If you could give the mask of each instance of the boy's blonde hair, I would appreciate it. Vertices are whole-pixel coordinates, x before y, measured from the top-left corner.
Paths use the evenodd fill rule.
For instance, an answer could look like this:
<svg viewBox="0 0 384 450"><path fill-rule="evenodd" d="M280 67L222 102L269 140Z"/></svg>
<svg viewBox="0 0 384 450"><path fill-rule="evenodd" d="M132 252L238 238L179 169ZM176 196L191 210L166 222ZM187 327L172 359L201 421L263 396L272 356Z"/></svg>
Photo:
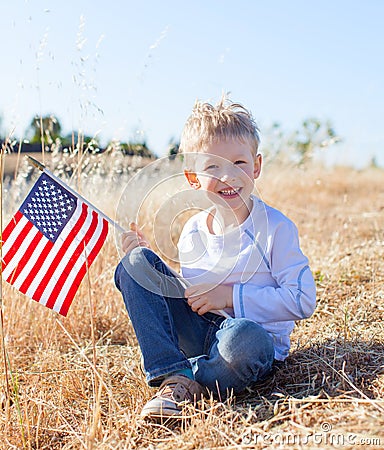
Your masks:
<svg viewBox="0 0 384 450"><path fill-rule="evenodd" d="M231 101L224 95L219 102L214 106L207 102L196 101L192 112L185 125L181 136L180 145L180 152L185 153L198 152L208 145L222 139L226 140L235 139L249 143L256 157L260 141L259 130L256 123L251 114L247 109L240 104Z"/></svg>

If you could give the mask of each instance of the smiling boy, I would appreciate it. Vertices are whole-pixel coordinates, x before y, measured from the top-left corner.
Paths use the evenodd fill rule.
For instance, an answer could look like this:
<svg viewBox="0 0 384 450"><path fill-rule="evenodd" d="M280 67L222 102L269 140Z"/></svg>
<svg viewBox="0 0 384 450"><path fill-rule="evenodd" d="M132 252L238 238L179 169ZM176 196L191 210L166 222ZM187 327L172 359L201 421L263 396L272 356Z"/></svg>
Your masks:
<svg viewBox="0 0 384 450"><path fill-rule="evenodd" d="M315 284L306 258L300 250L296 227L285 215L267 205L253 194L254 182L260 175L263 157L258 153L259 131L250 113L242 105L233 103L224 98L215 106L208 103L197 102L183 130L180 147L184 155L186 179L191 187L204 193L213 206L191 217L184 226L178 243L181 275L188 283L188 288L150 248L145 236L134 226L131 231L124 234L122 246L127 255L117 267L115 276L116 284L121 291L141 349L147 381L152 386L160 386L158 393L143 407L142 416L148 418L179 416L184 402L194 402L204 395L212 394L223 398L231 392L238 393L253 383L266 377L271 371L274 360L285 360L290 348L289 336L294 326L294 321L309 317L315 309Z"/></svg>

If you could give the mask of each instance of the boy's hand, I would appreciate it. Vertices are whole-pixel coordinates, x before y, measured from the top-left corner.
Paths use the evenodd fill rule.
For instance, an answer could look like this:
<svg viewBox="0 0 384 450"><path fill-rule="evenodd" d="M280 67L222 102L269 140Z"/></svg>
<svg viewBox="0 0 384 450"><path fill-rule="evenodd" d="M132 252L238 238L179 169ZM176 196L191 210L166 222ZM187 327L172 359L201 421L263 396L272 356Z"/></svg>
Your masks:
<svg viewBox="0 0 384 450"><path fill-rule="evenodd" d="M210 311L219 310L230 307L233 307L233 301L232 297L233 293L233 287L228 285L218 285L216 286L208 284L201 284L188 287L185 291L185 297L192 310L200 315L204 314Z"/></svg>
<svg viewBox="0 0 384 450"><path fill-rule="evenodd" d="M122 241L122 249L126 254L138 246L150 248L150 246L143 233L134 222L131 222L129 226L130 226L130 231L124 232L121 237Z"/></svg>

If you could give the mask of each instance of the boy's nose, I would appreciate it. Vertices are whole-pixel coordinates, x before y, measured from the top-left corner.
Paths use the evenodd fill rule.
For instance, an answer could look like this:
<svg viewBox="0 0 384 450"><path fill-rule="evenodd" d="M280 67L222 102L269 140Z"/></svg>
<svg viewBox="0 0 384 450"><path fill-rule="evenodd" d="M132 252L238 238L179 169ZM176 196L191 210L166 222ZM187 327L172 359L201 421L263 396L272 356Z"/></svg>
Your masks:
<svg viewBox="0 0 384 450"><path fill-rule="evenodd" d="M230 172L227 172L220 177L220 181L222 182L226 182L227 183L236 179L236 176L234 172L232 171L228 171Z"/></svg>
<svg viewBox="0 0 384 450"><path fill-rule="evenodd" d="M220 177L220 181L224 182L228 182L230 178L228 174L224 174L226 175L223 175Z"/></svg>

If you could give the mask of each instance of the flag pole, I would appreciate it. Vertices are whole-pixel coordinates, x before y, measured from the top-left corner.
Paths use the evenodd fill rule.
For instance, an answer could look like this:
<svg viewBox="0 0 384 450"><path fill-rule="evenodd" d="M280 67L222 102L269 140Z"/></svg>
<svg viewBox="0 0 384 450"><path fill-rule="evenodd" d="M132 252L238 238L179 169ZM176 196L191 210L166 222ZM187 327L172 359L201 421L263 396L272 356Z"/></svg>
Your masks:
<svg viewBox="0 0 384 450"><path fill-rule="evenodd" d="M48 175L64 188L70 192L98 213L102 217L107 221L120 233L127 231L114 221L93 205L78 193L70 187L59 178L57 177L47 169L45 165L29 155L26 155L33 165L41 171Z"/></svg>
<svg viewBox="0 0 384 450"><path fill-rule="evenodd" d="M94 209L98 214L106 220L117 229L118 232L122 233L126 231L118 224L98 209L79 194L74 190L67 185L61 180L53 174L47 169L46 169L45 165L29 155L26 155L34 166L51 177L53 179L59 184L70 192L75 196L80 199L86 204L90 207ZM169 267L170 271L174 274L174 276L181 280L182 284L184 283L185 287L189 286L190 284L188 281L181 277L181 275L171 268ZM227 318L231 317L226 311L222 310L217 310L220 314Z"/></svg>

